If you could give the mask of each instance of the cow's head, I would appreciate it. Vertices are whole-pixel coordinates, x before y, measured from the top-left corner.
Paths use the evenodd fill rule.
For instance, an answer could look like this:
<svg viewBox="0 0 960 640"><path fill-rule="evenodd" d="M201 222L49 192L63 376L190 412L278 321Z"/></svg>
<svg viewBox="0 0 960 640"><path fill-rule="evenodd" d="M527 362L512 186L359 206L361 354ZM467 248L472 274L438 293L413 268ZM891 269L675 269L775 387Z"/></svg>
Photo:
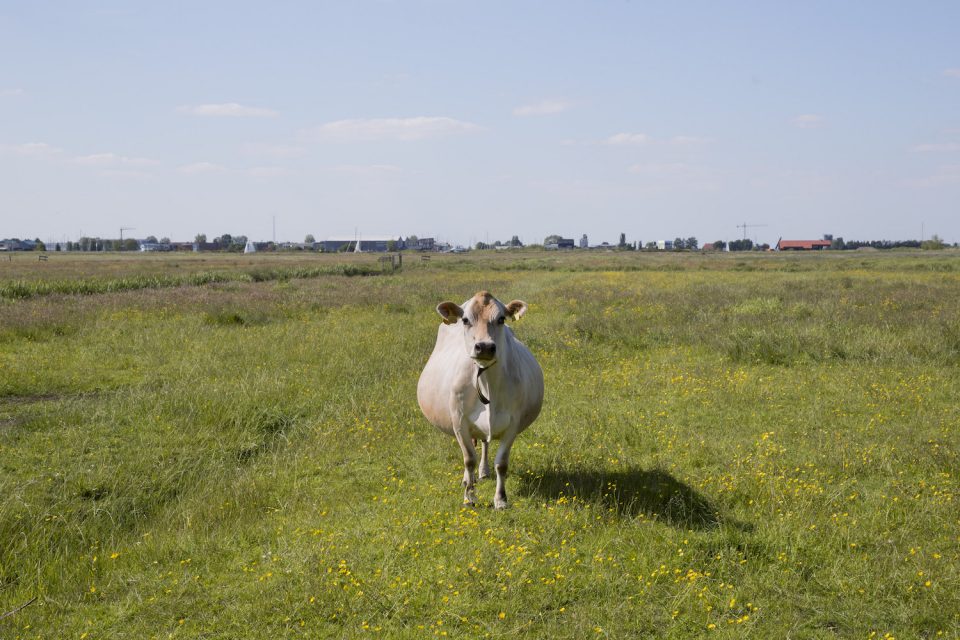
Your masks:
<svg viewBox="0 0 960 640"><path fill-rule="evenodd" d="M505 305L486 291L480 291L461 306L451 302L442 302L437 307L437 311L445 324L460 326L468 356L476 361L478 365L484 368L496 363L499 344L501 353L504 342L504 325L507 318L516 320L525 314L528 305L520 300L515 300Z"/></svg>

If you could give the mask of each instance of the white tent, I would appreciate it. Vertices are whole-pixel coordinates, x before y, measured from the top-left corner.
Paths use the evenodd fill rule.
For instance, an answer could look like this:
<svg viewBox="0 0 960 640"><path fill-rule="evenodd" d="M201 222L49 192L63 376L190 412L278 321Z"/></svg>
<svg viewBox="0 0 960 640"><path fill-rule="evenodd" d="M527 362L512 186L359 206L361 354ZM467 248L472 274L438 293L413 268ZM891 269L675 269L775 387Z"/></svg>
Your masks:
<svg viewBox="0 0 960 640"><path fill-rule="evenodd" d="M245 254L253 253L257 252L256 246L252 240L248 240L245 246L244 251Z"/></svg>

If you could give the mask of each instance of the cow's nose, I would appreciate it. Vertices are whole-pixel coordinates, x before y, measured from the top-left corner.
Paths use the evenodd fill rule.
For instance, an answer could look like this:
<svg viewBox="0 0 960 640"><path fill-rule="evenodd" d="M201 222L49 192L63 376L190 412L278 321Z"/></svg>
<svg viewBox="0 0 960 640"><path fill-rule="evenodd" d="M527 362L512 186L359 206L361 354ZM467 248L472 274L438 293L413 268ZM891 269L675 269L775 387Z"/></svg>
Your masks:
<svg viewBox="0 0 960 640"><path fill-rule="evenodd" d="M474 352L477 357L488 358L493 357L496 352L496 344L493 342L477 342L474 347Z"/></svg>

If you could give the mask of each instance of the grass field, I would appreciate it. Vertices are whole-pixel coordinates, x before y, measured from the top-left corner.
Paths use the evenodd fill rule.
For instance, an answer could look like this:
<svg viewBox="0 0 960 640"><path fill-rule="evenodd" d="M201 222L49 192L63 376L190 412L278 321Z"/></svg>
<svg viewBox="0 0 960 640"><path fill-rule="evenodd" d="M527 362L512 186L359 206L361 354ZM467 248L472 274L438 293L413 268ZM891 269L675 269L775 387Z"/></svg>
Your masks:
<svg viewBox="0 0 960 640"><path fill-rule="evenodd" d="M300 255L212 256L54 255L45 263L27 254L0 258L0 620L2 638L504 637L509 638L915 638L960 637L960 506L957 502L960 437L960 254L955 252L792 255L566 254L531 252L419 258L410 255L398 272L380 272L375 257ZM504 299L524 298L531 310L514 329L543 364L547 395L541 418L516 441L511 459L510 510L494 512L492 482L480 483L478 508L461 506L461 457L455 441L427 424L418 411L414 387L436 336L438 301L462 301L484 287Z"/></svg>

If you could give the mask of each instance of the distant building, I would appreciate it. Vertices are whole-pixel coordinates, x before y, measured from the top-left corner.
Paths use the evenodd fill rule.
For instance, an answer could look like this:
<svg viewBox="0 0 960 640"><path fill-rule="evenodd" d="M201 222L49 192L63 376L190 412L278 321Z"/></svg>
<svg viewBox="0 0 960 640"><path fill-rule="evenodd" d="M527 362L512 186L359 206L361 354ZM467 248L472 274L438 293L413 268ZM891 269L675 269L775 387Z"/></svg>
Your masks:
<svg viewBox="0 0 960 640"><path fill-rule="evenodd" d="M821 250L830 248L832 244L830 240L783 240L782 238L777 242L776 250L781 251L798 251Z"/></svg>
<svg viewBox="0 0 960 640"><path fill-rule="evenodd" d="M588 237L586 234L583 234L579 242L579 246L581 249L585 249L589 248Z"/></svg>
<svg viewBox="0 0 960 640"><path fill-rule="evenodd" d="M6 239L1 241L0 242L0 251L33 251L37 243L31 240Z"/></svg>
<svg viewBox="0 0 960 640"><path fill-rule="evenodd" d="M139 246L140 252L165 252L172 251L173 247L167 243L140 242Z"/></svg>
<svg viewBox="0 0 960 640"><path fill-rule="evenodd" d="M343 250L354 252L388 252L388 244L393 243L395 249L404 248L404 244L400 239L389 236L369 236L360 238L346 237L331 237L313 244L315 249L326 252L335 252Z"/></svg>
<svg viewBox="0 0 960 640"><path fill-rule="evenodd" d="M415 243L406 243L404 248L422 251L431 251L435 250L436 240L430 236L426 238L418 238Z"/></svg>
<svg viewBox="0 0 960 640"><path fill-rule="evenodd" d="M557 242L548 244L544 246L545 249L550 250L571 250L575 248L575 241L571 238L559 238Z"/></svg>
<svg viewBox="0 0 960 640"><path fill-rule="evenodd" d="M674 248L674 244L672 240L657 240L656 245L657 249L662 250L671 250Z"/></svg>

